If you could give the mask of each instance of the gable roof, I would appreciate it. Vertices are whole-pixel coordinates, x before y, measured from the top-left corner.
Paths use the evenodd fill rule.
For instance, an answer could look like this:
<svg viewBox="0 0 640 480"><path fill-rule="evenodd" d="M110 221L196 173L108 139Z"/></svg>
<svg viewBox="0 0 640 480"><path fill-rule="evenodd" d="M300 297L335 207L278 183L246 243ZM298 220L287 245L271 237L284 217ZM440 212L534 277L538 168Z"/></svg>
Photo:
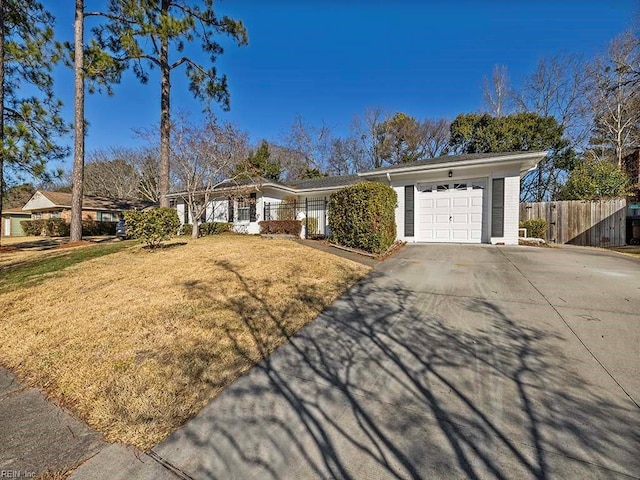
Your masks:
<svg viewBox="0 0 640 480"><path fill-rule="evenodd" d="M104 197L88 196L83 196L83 210L95 210L118 211L137 209L143 209L153 207L155 204L151 202L136 200L112 199ZM25 205L22 210L33 210L53 208L71 208L71 193L38 190ZM38 205L35 200L39 197L47 202L42 202Z"/></svg>

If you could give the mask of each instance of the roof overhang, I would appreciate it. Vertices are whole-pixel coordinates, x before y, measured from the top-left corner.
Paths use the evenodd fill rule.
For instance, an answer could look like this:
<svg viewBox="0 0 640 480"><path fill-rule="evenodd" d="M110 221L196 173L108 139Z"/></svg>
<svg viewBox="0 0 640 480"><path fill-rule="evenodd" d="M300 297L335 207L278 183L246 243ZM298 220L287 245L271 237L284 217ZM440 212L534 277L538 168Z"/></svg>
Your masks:
<svg viewBox="0 0 640 480"><path fill-rule="evenodd" d="M446 171L454 168L469 167L491 167L504 166L508 164L519 164L521 174L531 170L548 154L548 151L523 153L508 155L497 155L494 157L486 157L461 161L456 161L454 155L451 162L440 162L430 164L427 159L422 165L413 165L405 167L396 167L382 168L366 172L358 173L361 178L369 178L386 177L390 175L407 174L413 173Z"/></svg>

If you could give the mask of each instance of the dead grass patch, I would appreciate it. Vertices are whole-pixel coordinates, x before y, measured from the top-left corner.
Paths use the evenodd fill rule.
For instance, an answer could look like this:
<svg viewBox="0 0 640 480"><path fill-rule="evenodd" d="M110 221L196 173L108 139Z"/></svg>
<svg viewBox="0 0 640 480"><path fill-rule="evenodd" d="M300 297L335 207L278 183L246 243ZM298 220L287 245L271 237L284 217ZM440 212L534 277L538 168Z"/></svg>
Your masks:
<svg viewBox="0 0 640 480"><path fill-rule="evenodd" d="M13 347L0 350L0 361L78 414L112 441L119 441L145 449L155 445L196 413L228 384L283 343L368 271L368 267L289 241L240 236L204 237L177 248L145 251L139 246L72 266L63 272L36 285L0 294L0 337Z"/></svg>

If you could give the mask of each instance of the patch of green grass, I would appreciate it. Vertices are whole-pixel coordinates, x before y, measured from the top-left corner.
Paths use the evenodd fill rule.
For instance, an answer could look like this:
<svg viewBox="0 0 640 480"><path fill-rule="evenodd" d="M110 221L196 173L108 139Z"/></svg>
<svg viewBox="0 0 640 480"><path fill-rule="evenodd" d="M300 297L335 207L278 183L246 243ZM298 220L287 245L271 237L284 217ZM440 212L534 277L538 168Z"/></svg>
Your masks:
<svg viewBox="0 0 640 480"><path fill-rule="evenodd" d="M114 253L130 247L138 242L132 240L122 242L91 246L84 247L71 250L67 253L47 258L34 260L14 267L9 267L0 275L0 292L9 291L30 284L36 283L50 274L55 273L82 262Z"/></svg>

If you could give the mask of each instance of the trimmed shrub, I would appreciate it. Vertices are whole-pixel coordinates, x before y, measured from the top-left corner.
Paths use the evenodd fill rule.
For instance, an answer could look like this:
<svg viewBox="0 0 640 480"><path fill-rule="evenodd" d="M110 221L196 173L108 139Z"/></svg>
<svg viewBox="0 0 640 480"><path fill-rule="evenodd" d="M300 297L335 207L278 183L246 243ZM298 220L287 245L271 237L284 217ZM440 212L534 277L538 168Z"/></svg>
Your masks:
<svg viewBox="0 0 640 480"><path fill-rule="evenodd" d="M187 236L191 236L193 228L193 225L191 224L183 224L180 229L179 232L179 234Z"/></svg>
<svg viewBox="0 0 640 480"><path fill-rule="evenodd" d="M117 222L112 222L89 220L82 220L82 236L105 236L109 235L112 236L116 234L116 228Z"/></svg>
<svg viewBox="0 0 640 480"><path fill-rule="evenodd" d="M227 222L208 222L200 224L199 229L199 236L214 235L224 233L231 231L232 224Z"/></svg>
<svg viewBox="0 0 640 480"><path fill-rule="evenodd" d="M297 201L296 197L292 196L286 196L276 207L276 218L281 221L288 220L296 220L298 211L300 205Z"/></svg>
<svg viewBox="0 0 640 480"><path fill-rule="evenodd" d="M44 220L44 232L46 236L53 237L65 237L70 235L70 225L66 221L61 218L51 218Z"/></svg>
<svg viewBox="0 0 640 480"><path fill-rule="evenodd" d="M317 235L319 233L318 224L319 223L317 218L313 217L307 217L301 221L302 225L307 229L306 231L306 235L309 236Z"/></svg>
<svg viewBox="0 0 640 480"><path fill-rule="evenodd" d="M171 208L160 208L155 210L143 211L129 211L124 214L127 228L127 232L131 237L141 239L145 244L151 248L155 248L159 246L163 240L167 240L177 233L180 223L176 210Z"/></svg>
<svg viewBox="0 0 640 480"><path fill-rule="evenodd" d="M339 244L377 254L383 253L393 244L396 238L395 210L397 203L397 195L391 187L377 182L365 182L350 186L331 194L329 204L329 224L333 241Z"/></svg>
<svg viewBox="0 0 640 480"><path fill-rule="evenodd" d="M25 234L29 236L38 236L42 235L44 227L44 220L21 220L20 223Z"/></svg>
<svg viewBox="0 0 640 480"><path fill-rule="evenodd" d="M299 236L302 228L302 222L297 220L271 220L269 221L260 221L259 224L261 234L282 234Z"/></svg>
<svg viewBox="0 0 640 480"><path fill-rule="evenodd" d="M534 219L526 220L520 222L520 228L525 228L527 231L527 236L533 238L545 238L548 227L546 220L539 218Z"/></svg>

